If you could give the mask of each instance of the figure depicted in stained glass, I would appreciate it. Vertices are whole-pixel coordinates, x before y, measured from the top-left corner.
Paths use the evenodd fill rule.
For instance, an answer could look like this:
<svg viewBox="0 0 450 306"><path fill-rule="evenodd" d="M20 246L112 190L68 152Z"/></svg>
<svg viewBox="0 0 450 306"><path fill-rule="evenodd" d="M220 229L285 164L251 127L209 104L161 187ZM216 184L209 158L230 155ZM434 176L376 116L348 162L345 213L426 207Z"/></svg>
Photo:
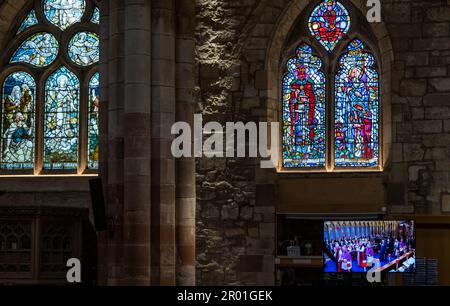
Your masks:
<svg viewBox="0 0 450 306"><path fill-rule="evenodd" d="M34 162L33 144L34 140L34 107L35 83L32 77L28 74L24 72L15 72L8 76L4 82L3 91L2 125L1 144L1 155L0 164L2 169L32 169Z"/></svg>
<svg viewBox="0 0 450 306"><path fill-rule="evenodd" d="M40 67L48 66L56 59L58 52L59 48L58 43L53 35L49 33L37 33L25 41L17 50L14 54L11 59L11 63L21 62L28 63L35 66Z"/></svg>
<svg viewBox="0 0 450 306"><path fill-rule="evenodd" d="M30 11L30 12L22 23L18 30L17 34L19 34L25 30L26 29L38 24L38 22L35 11L33 10Z"/></svg>
<svg viewBox="0 0 450 306"><path fill-rule="evenodd" d="M342 38L347 34L350 27L350 17L348 12L342 4L334 0L325 0L317 6L313 11L309 19L308 23L311 34L325 47L327 51L331 52Z"/></svg>
<svg viewBox="0 0 450 306"><path fill-rule="evenodd" d="M89 32L79 32L70 40L69 45L69 58L77 64L83 66L88 66L93 64L99 61L99 38L97 34Z"/></svg>
<svg viewBox="0 0 450 306"><path fill-rule="evenodd" d="M91 19L91 22L97 24L101 23L100 22L100 12L99 8L96 7L94 10L93 15Z"/></svg>
<svg viewBox="0 0 450 306"><path fill-rule="evenodd" d="M79 105L79 82L75 75L63 66L50 76L46 84L45 93L46 98L45 103L44 142L44 169L77 169L78 145L79 123L78 119Z"/></svg>
<svg viewBox="0 0 450 306"><path fill-rule="evenodd" d="M85 11L86 4L85 0L44 0L44 15L50 22L58 27L62 30L66 29L70 26L80 21Z"/></svg>
<svg viewBox="0 0 450 306"><path fill-rule="evenodd" d="M359 40L354 40L349 44L347 52L340 58L339 65L339 69L336 76L335 93L335 165L338 167L352 167L356 166L367 167L377 166L379 158L379 130L378 126L379 112L379 82L378 73L373 67L375 61L373 55L365 51L363 43Z"/></svg>
<svg viewBox="0 0 450 306"><path fill-rule="evenodd" d="M99 108L100 100L99 93L100 85L99 81L100 76L99 73L95 73L92 77L89 83L89 104L88 127L88 169L98 169L99 151L99 117Z"/></svg>
<svg viewBox="0 0 450 306"><path fill-rule="evenodd" d="M285 76L283 82L283 167L287 168L306 167L324 167L325 161L325 78L321 68L322 63L320 59L313 55L311 47L305 44L303 44L296 49L296 56L288 61L288 72Z"/></svg>

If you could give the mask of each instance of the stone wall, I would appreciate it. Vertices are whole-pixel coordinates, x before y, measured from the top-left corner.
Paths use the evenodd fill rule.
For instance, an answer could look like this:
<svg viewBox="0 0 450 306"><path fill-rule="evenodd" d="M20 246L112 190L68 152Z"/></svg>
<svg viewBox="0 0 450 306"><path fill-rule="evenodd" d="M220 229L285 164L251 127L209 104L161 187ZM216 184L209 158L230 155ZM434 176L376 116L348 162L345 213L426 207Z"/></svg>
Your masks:
<svg viewBox="0 0 450 306"><path fill-rule="evenodd" d="M192 98L192 76L196 78L197 111L204 115L204 121L267 121L277 117L279 93L275 86L283 45L298 17L311 0L196 0L196 72L192 73L193 60L189 56L193 44L191 34L184 25L192 18L186 13L189 0L182 6L180 1L131 1L124 3L111 1L111 8L102 11L102 92L103 107L102 114L102 160L101 171L106 187L108 216L117 221L114 236L100 238L100 256L108 253L107 260L99 267L101 283L118 284L150 284L152 276L158 284L191 283L193 228L191 221L194 212L179 210L182 203L193 203L194 193L191 189L192 160L174 162L168 152L169 135L159 133L162 127L170 127L170 120L189 119L191 112L181 110L188 109ZM383 81L382 86L385 121L385 144L389 143L385 171L388 209L390 213L442 214L450 212L449 180L450 158L450 0L382 0L383 24L371 24L383 61ZM273 171L262 171L257 159L201 159L196 160L197 210L196 214L197 284L274 284L275 221L277 174ZM0 205L89 207L88 178L22 178L0 177L0 190L9 191L0 197ZM0 45L4 46L9 26L26 1L0 1ZM364 13L366 0L341 0ZM139 44L148 41L152 31L153 44ZM163 220L168 220L168 229L160 226ZM154 229L152 238L148 234L152 225Z"/></svg>
<svg viewBox="0 0 450 306"><path fill-rule="evenodd" d="M407 191L404 203L392 203L408 205L406 210L417 213L441 214L441 196L450 191L449 180L450 163L449 159L450 147L450 128L449 124L450 110L450 1L384 1L383 14L388 24L395 55L392 89L393 149L390 182L404 186ZM406 207L394 207L404 210Z"/></svg>
<svg viewBox="0 0 450 306"><path fill-rule="evenodd" d="M382 64L382 89L384 102L385 174L388 212L393 213L416 213L441 214L441 200L450 199L445 194L449 192L450 114L450 1L442 0L412 1L382 0L383 23L371 25L381 52ZM279 78L270 73L270 48L275 44L284 45L283 38L291 31L286 20L294 20L311 1L298 0L288 1L239 1L197 0L198 112L202 112L205 121L264 121L276 118L279 92L270 87L271 78ZM197 159L197 284L274 284L274 223L276 204L275 187L278 175L272 171L262 171L254 159L207 159ZM351 3L364 14L367 10L365 0L342 1ZM272 60L279 66L279 56Z"/></svg>
<svg viewBox="0 0 450 306"><path fill-rule="evenodd" d="M215 159L197 159L197 248L197 284L245 284L249 285L270 283L273 278L274 218L274 206L264 206L261 201L257 205L256 192L257 188L255 169L259 167L256 159L233 159L217 158ZM199 79L198 111L202 113L204 121L230 122L257 120L248 110L250 105L259 106L258 90L245 86L251 77L250 68L242 59L242 51L245 41L244 37L246 33L243 29L264 1L209 1L199 0L197 4L197 55ZM241 101L246 101L245 110L241 109Z"/></svg>

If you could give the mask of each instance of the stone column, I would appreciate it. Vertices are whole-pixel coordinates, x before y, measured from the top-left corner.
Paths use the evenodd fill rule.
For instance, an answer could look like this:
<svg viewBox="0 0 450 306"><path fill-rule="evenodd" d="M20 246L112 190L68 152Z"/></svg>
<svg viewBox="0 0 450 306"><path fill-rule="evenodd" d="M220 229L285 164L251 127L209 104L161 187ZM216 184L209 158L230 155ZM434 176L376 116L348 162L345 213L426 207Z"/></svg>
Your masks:
<svg viewBox="0 0 450 306"><path fill-rule="evenodd" d="M123 120L123 104L124 100L123 91L123 71L124 63L123 44L124 34L123 30L124 18L124 7L122 1L108 1L109 4L104 3L108 8L109 19L107 24L102 24L102 27L108 27L108 56L106 66L108 70L103 72L107 74L107 94L108 101L107 104L107 139L106 154L104 163L101 167L101 176L106 187L106 209L110 225L110 229L107 234L106 249L106 258L98 258L99 263L106 260L106 284L110 285L119 284L123 276L123 251L122 247L123 239L122 233L123 223Z"/></svg>
<svg viewBox="0 0 450 306"><path fill-rule="evenodd" d="M175 285L175 161L170 149L172 140L171 127L175 121L175 15L174 11L175 7L174 0L151 0L152 13L151 15L152 23L152 106L152 196L152 257L151 263L152 269L152 285Z"/></svg>
<svg viewBox="0 0 450 306"><path fill-rule="evenodd" d="M100 173L105 185L109 231L99 235L99 278L101 284L120 285L193 285L195 281L195 164L193 158L183 159L176 162L171 153L171 128L176 119L193 122L194 93L194 38L195 2L190 0L178 0L179 8L175 12L175 0L125 0L104 2L102 10L102 47L101 71L102 75L101 138L102 147Z"/></svg>
<svg viewBox="0 0 450 306"><path fill-rule="evenodd" d="M176 251L176 279L177 285L184 285L191 286L195 285L195 216L196 206L195 160L192 156L191 158L184 158L176 160L176 242L177 246ZM177 32L176 39L176 120L187 122L193 127L194 108L195 70L195 1L189 0L176 0L176 28Z"/></svg>
<svg viewBox="0 0 450 306"><path fill-rule="evenodd" d="M151 71L151 30L150 1L125 0L123 1L106 1L102 3L101 37L102 43L100 71L102 84L100 116L101 120L101 153L100 174L104 184L108 222L108 232L99 234L99 275L100 285L150 285L150 265L151 243L150 239L151 207L150 181L151 177Z"/></svg>
<svg viewBox="0 0 450 306"><path fill-rule="evenodd" d="M151 108L152 102L151 87L151 12L150 1L142 0L125 0L124 51L124 105L123 109L124 143L124 186L123 253L125 281L127 285L150 285L150 267L151 243L150 237L151 217L151 133L153 129L151 119Z"/></svg>
<svg viewBox="0 0 450 306"><path fill-rule="evenodd" d="M109 45L109 24L110 20L109 15L109 1L101 2L100 9L101 13L100 22L100 60L99 69L101 77L100 78L100 93L101 103L99 109L99 141L100 145L99 164L99 171L100 175L103 179L103 186L104 190L108 190L107 178L108 176L107 167L108 163L108 119L109 77L108 73ZM108 274L108 254L107 233L102 232L98 234L98 282L101 284L107 284Z"/></svg>

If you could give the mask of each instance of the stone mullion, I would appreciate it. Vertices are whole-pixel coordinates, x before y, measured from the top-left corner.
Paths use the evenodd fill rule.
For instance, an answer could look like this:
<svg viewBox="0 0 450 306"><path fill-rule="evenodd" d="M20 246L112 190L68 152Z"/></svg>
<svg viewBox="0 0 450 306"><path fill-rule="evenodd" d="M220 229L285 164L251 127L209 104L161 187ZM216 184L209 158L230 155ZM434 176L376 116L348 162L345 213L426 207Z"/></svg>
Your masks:
<svg viewBox="0 0 450 306"><path fill-rule="evenodd" d="M124 204L123 237L124 274L128 285L150 285L150 265L151 243L150 238L151 216L151 192L150 188L151 180L151 49L151 7L149 1L125 0L124 69L124 99L125 103L123 107L124 137Z"/></svg>
<svg viewBox="0 0 450 306"><path fill-rule="evenodd" d="M152 285L175 285L175 279L175 162L170 149L172 137L170 128L175 121L175 31L174 0L151 0L152 34L152 94L152 179L151 183L152 189L152 226L151 230L152 248L151 262L152 268Z"/></svg>
<svg viewBox="0 0 450 306"><path fill-rule="evenodd" d="M176 267L177 285L195 285L195 219L196 195L195 172L195 160L192 156L191 158L184 158L176 160ZM195 2L191 0L176 0L176 18L177 22L176 27L177 34L176 41L176 120L187 122L193 127L194 108L195 68Z"/></svg>

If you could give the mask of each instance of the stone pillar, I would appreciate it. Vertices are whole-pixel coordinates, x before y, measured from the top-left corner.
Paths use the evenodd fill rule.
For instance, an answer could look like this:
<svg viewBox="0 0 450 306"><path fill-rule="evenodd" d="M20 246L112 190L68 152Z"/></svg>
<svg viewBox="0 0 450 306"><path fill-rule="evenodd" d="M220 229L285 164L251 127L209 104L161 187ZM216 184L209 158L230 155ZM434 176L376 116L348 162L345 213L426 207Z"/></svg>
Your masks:
<svg viewBox="0 0 450 306"><path fill-rule="evenodd" d="M122 285L195 285L195 164L193 158L175 160L171 152L172 135L171 128L176 119L191 122L193 118L195 77L194 40L195 2L190 0L178 0L179 9L175 10L175 0L122 0L103 2L102 13L101 99L101 158L100 173L104 183L109 228L107 233L99 233L99 284Z"/></svg>
<svg viewBox="0 0 450 306"><path fill-rule="evenodd" d="M177 285L182 285L191 286L195 285L195 215L196 207L195 158L184 158L176 160L176 242L177 246L176 251L176 279ZM176 120L187 122L193 127L193 122L195 102L194 98L195 82L195 1L189 0L176 0L176 28L177 32L176 39Z"/></svg>
<svg viewBox="0 0 450 306"><path fill-rule="evenodd" d="M123 1L102 1L101 35L102 53L100 66L102 87L100 115L101 121L101 153L100 174L104 184L108 222L108 232L99 234L99 275L100 285L150 285L150 268L151 240L150 242L151 206L150 182L151 174L151 73L150 36L151 18L150 13L151 9L149 1L127 0Z"/></svg>
<svg viewBox="0 0 450 306"><path fill-rule="evenodd" d="M109 81L108 69L109 53L109 24L110 20L109 15L109 10L110 2L101 2L100 8L101 10L100 25L100 62L99 69L101 77L100 78L100 91L101 103L99 109L99 141L100 145L99 158L99 171L100 175L103 179L103 187L106 192L108 189L107 179L108 175L108 121ZM98 283L103 284L107 284L108 276L108 248L107 233L103 232L98 233L98 262L97 266L98 274Z"/></svg>
<svg viewBox="0 0 450 306"><path fill-rule="evenodd" d="M105 164L100 168L107 167L105 173L101 172L101 176L106 187L106 208L108 217L110 220L110 230L107 234L106 257L107 264L106 269L106 284L110 285L119 284L123 278L123 251L122 247L123 239L122 231L123 227L123 139L123 106L124 99L123 92L123 69L124 65L123 42L124 7L122 1L109 1L108 7L109 19L107 24L103 24L102 27L108 27L108 56L106 65L107 69L107 90L107 96L108 100L107 105L107 153L105 160ZM99 263L103 261L103 258L98 258Z"/></svg>
<svg viewBox="0 0 450 306"><path fill-rule="evenodd" d="M151 0L152 15L152 21L152 104L152 190L152 233L152 261L152 285L175 285L175 160L171 153L171 144L172 140L171 127L175 121L175 9L174 0Z"/></svg>

